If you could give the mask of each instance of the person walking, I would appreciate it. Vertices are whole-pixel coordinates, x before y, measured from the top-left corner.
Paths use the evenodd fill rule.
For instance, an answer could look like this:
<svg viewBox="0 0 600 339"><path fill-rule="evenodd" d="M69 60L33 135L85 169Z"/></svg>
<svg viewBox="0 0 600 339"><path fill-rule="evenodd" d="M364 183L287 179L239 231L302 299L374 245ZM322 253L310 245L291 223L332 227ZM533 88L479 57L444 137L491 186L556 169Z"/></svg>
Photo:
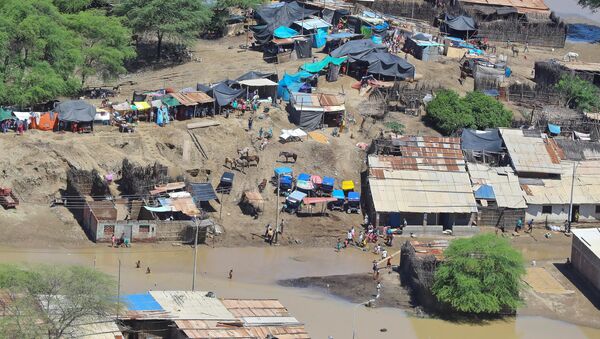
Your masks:
<svg viewBox="0 0 600 339"><path fill-rule="evenodd" d="M520 233L518 232L522 229L523 223L523 222L522 218L519 218L516 223L514 231L517 233Z"/></svg>
<svg viewBox="0 0 600 339"><path fill-rule="evenodd" d="M382 287L382 285L380 281L378 281L376 285L376 289L377 293L376 294L376 298L377 300L380 296L381 291Z"/></svg>
<svg viewBox="0 0 600 339"><path fill-rule="evenodd" d="M253 118L251 115L248 120L248 130L251 131L252 129L253 122Z"/></svg>
<svg viewBox="0 0 600 339"><path fill-rule="evenodd" d="M525 44L524 50L523 52L525 53L529 51L529 46L527 41Z"/></svg>
<svg viewBox="0 0 600 339"><path fill-rule="evenodd" d="M282 219L280 223L279 234L283 235L284 227L285 222L283 218Z"/></svg>
<svg viewBox="0 0 600 339"><path fill-rule="evenodd" d="M524 231L527 233L532 233L533 225L534 220L532 219L530 219L527 223L527 229Z"/></svg>
<svg viewBox="0 0 600 339"><path fill-rule="evenodd" d="M231 280L233 276L233 269L230 269L228 276L228 279Z"/></svg>

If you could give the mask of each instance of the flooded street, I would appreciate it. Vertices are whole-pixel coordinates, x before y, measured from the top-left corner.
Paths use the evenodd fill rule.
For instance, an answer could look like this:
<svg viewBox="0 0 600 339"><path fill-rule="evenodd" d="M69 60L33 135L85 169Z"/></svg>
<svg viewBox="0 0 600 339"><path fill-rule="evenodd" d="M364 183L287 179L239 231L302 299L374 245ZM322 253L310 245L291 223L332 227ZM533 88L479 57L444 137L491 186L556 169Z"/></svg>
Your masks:
<svg viewBox="0 0 600 339"><path fill-rule="evenodd" d="M503 338L600 338L600 330L578 326L567 323L539 317L524 317L478 325L461 324L432 319L409 318L402 310L387 308L365 308L329 295L326 290L297 289L278 286L276 280L310 276L361 273L369 270L372 257L357 251L335 252L331 249L278 248L216 248L200 247L198 253L198 269L197 290L215 291L217 296L247 298L278 298L301 321L305 323L313 338L325 338L332 336L337 339L352 338L354 312L356 317L356 338L366 339L377 338ZM193 264L192 249L185 247L139 245L130 249L114 249L103 246L77 249L33 249L0 247L0 262L13 263L53 263L86 265L117 276L119 258L121 262L121 285L123 293L143 292L149 289L177 290L190 289ZM232 281L226 278L229 268L234 270ZM134 263L141 260L142 268L137 270ZM151 274L145 274L146 266L151 268Z"/></svg>

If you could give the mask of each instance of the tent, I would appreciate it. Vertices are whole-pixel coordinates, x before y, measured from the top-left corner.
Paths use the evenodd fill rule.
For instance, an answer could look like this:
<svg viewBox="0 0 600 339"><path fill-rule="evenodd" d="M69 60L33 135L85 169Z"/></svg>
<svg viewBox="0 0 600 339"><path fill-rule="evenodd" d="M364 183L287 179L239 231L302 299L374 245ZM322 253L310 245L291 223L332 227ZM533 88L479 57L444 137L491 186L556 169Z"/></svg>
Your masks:
<svg viewBox="0 0 600 339"><path fill-rule="evenodd" d="M497 129L487 129L484 131L469 129L463 129L461 137L461 149L464 150L480 151L495 152L503 152L503 142Z"/></svg>
<svg viewBox="0 0 600 339"><path fill-rule="evenodd" d="M226 84L228 82L221 82L211 88L209 92L207 93L215 99L217 104L222 107L231 104L235 100L243 95L245 91L242 89L233 89Z"/></svg>
<svg viewBox="0 0 600 339"><path fill-rule="evenodd" d="M402 58L398 57L399 56L386 52L375 52L366 56L365 59L369 64L368 73L401 79L412 79L415 75L415 67Z"/></svg>
<svg viewBox="0 0 600 339"><path fill-rule="evenodd" d="M0 121L9 120L13 120L16 118L12 115L12 111L4 109L5 108L0 108Z"/></svg>
<svg viewBox="0 0 600 339"><path fill-rule="evenodd" d="M96 113L96 107L82 100L72 100L59 103L54 110L58 113L58 119L62 121L77 122L91 122L94 120Z"/></svg>
<svg viewBox="0 0 600 339"><path fill-rule="evenodd" d="M38 113L34 113L34 118L31 123L31 128L41 130L48 131L52 131L55 127L57 123L58 119L58 114L54 112L46 112Z"/></svg>
<svg viewBox="0 0 600 339"><path fill-rule="evenodd" d="M440 27L440 31L447 34L451 36L462 38L468 38L471 36L476 34L477 28L474 19L468 16L464 15L454 16L449 14L445 14L445 18Z"/></svg>
<svg viewBox="0 0 600 339"><path fill-rule="evenodd" d="M278 77L276 73L266 72L254 71L250 71L246 73L237 78L235 81L239 82L243 80L258 79L265 78L263 79L268 79L274 81L278 81Z"/></svg>
<svg viewBox="0 0 600 339"><path fill-rule="evenodd" d="M282 26L287 27L291 26L296 21L310 16L318 12L318 11L305 8L294 1L289 3L283 2L272 4L268 4L261 7L255 11L255 18L258 24L251 27L255 38L261 45L271 40L276 29Z"/></svg>
<svg viewBox="0 0 600 339"><path fill-rule="evenodd" d="M317 94L303 93L296 92L291 95L290 101L289 120L301 128L307 131L311 131L319 128L324 125L332 127L332 125L338 126L345 111L345 105L337 96L321 93Z"/></svg>
<svg viewBox="0 0 600 339"><path fill-rule="evenodd" d="M378 52L387 52L387 47L382 44L375 44L372 40L366 39L361 39L359 40L354 40L350 41L331 52L330 55L335 58L338 58L346 56L348 57L350 62L359 60L363 60L365 56L371 53Z"/></svg>
<svg viewBox="0 0 600 339"><path fill-rule="evenodd" d="M290 92L297 92L304 83L304 80L309 78L314 75L310 73L305 71L301 71L294 74L290 74L284 73L282 80L279 81L278 86L277 95L286 101L290 101Z"/></svg>

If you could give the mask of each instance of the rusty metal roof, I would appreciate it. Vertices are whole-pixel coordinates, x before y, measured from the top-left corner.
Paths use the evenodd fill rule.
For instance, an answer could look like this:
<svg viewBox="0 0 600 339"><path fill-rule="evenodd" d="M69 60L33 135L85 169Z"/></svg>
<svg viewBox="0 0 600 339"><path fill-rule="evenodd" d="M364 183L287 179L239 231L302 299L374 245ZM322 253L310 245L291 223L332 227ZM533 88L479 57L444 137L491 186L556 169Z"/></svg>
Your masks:
<svg viewBox="0 0 600 339"><path fill-rule="evenodd" d="M268 334L281 339L311 339L303 325L281 326L262 326L244 327L239 324L229 323L221 323L202 321L176 320L175 322L178 328L183 331L188 338L199 339L232 339L236 338L245 339L260 339L267 338Z"/></svg>
<svg viewBox="0 0 600 339"><path fill-rule="evenodd" d="M201 104L214 102L214 99L205 93L201 92L197 91L199 92L191 92L181 93L184 95L191 101L196 102Z"/></svg>
<svg viewBox="0 0 600 339"><path fill-rule="evenodd" d="M453 158L435 157L436 154L442 155L438 153L420 153L420 155L432 155L432 157L419 157L418 151L412 153L415 157L393 156L369 156L369 163L371 174L377 176L375 169L404 170L429 170L436 171L459 172L466 172L465 167L465 162L462 158L462 152L461 154L461 158Z"/></svg>
<svg viewBox="0 0 600 339"><path fill-rule="evenodd" d="M513 7L517 9L519 13L532 12L545 12L550 11L548 7L544 2L544 0L461 0L462 3L469 4L487 5L494 6L500 6Z"/></svg>

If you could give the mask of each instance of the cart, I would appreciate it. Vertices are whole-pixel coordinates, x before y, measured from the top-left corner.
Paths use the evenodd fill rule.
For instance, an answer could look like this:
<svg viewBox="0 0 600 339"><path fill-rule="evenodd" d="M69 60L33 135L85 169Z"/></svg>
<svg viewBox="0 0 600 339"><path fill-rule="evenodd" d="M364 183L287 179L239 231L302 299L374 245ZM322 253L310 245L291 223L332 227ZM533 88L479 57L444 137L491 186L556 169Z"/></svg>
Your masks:
<svg viewBox="0 0 600 339"><path fill-rule="evenodd" d="M234 177L234 173L230 172L224 172L221 177L220 181L216 189L217 194L218 193L227 194L231 193Z"/></svg>
<svg viewBox="0 0 600 339"><path fill-rule="evenodd" d="M282 207L282 211L284 211L291 214L301 211L303 199L307 196L305 193L298 191L294 191L286 197L285 205Z"/></svg>
<svg viewBox="0 0 600 339"><path fill-rule="evenodd" d="M360 204L360 194L361 193L352 191L348 193L347 205L346 210L347 213L360 213L361 209Z"/></svg>
<svg viewBox="0 0 600 339"><path fill-rule="evenodd" d="M344 180L346 181L342 181L342 189L344 192L345 196L347 196L349 192L354 191L355 186L353 181L351 180Z"/></svg>
<svg viewBox="0 0 600 339"><path fill-rule="evenodd" d="M323 176L322 182L319 188L319 191L322 196L331 196L332 193L334 189L335 184L335 180L334 178L325 176L324 178Z"/></svg>
<svg viewBox="0 0 600 339"><path fill-rule="evenodd" d="M328 205L329 209L333 211L337 210L340 211L344 211L345 199L344 192L341 190L333 190L332 193L332 197L336 199L336 201L330 202Z"/></svg>

